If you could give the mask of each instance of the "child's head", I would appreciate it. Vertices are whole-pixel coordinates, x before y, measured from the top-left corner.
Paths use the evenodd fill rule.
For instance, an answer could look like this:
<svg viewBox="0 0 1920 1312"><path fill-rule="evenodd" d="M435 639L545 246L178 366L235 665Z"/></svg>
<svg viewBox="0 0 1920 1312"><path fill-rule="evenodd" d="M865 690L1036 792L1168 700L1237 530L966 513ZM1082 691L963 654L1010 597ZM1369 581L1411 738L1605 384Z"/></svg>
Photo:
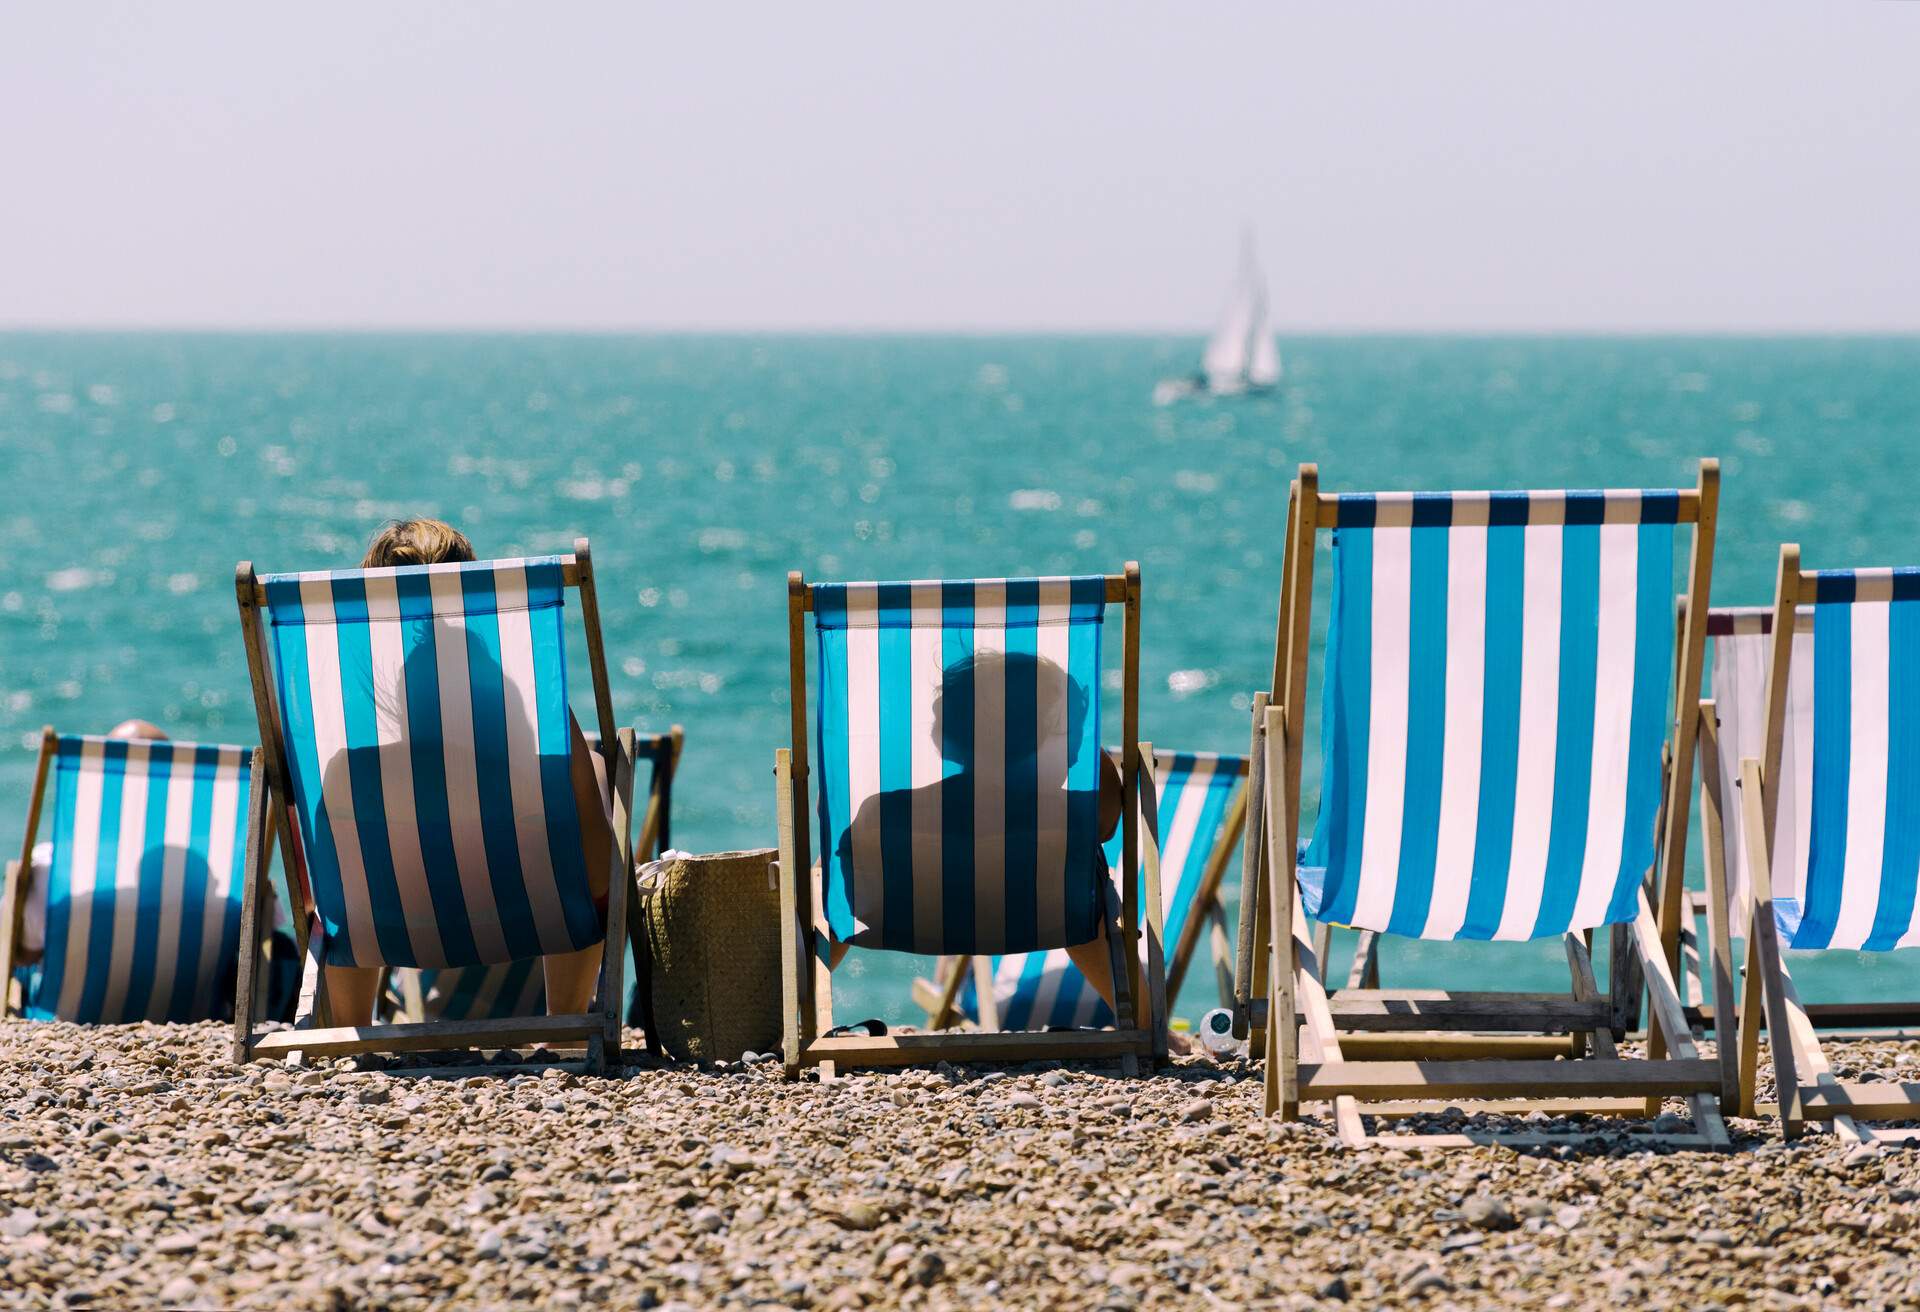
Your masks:
<svg viewBox="0 0 1920 1312"><path fill-rule="evenodd" d="M427 517L391 521L384 525L370 542L362 567L367 569L397 566L474 561L475 553L468 539L458 530L440 520Z"/></svg>

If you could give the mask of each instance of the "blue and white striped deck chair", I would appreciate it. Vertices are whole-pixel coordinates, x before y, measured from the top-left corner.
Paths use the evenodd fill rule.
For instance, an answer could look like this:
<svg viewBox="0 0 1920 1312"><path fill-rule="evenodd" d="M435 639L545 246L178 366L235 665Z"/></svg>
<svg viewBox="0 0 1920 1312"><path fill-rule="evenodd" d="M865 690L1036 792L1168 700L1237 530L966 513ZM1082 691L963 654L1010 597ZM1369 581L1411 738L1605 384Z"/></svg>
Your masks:
<svg viewBox="0 0 1920 1312"><path fill-rule="evenodd" d="M388 985L386 1003L390 1012L410 1020L466 1020L541 1015L545 1010L544 970L539 956L493 965L476 965L444 970L396 970ZM651 860L670 840L671 783L684 738L683 730L676 724L669 733L635 735L634 758L650 767L649 799L635 851L636 863ZM637 1008L629 1005L629 1021L637 1021ZM587 734L589 745L597 744L598 734ZM636 978L634 988L643 986Z"/></svg>
<svg viewBox="0 0 1920 1312"><path fill-rule="evenodd" d="M287 1053L585 1045L590 1068L618 1053L623 952L605 952L595 1010L579 1015L314 1029L325 1005L322 965L445 968L493 965L600 943L609 923L623 926L630 864L631 730L614 733L588 546L581 538L573 556L264 576L240 566L238 591L273 802L298 826L296 900L312 907L305 982L295 1030L261 1035L237 1025L236 1060ZM579 590L599 726L612 784L615 841L606 910L592 896L570 771L571 727L565 647L565 599L570 588Z"/></svg>
<svg viewBox="0 0 1920 1312"><path fill-rule="evenodd" d="M1920 1083L1843 1083L1835 1078L1784 962L1782 950L1880 952L1920 946L1920 568L1801 572L1798 546L1783 547L1769 642L1764 729L1742 752L1738 812L1748 870L1746 913L1739 918L1748 939L1740 1057L1741 1099L1749 1114L1777 1112L1789 1138L1808 1120L1830 1120L1844 1138L1912 1137L1870 1132L1861 1123L1882 1120L1920 1121ZM1757 1032L1764 1009L1779 1102L1756 1106ZM1916 1004L1885 1002L1880 1024L1913 1018ZM1710 822L1707 847L1711 863L1716 845ZM1797 630L1811 617L1810 643Z"/></svg>
<svg viewBox="0 0 1920 1312"><path fill-rule="evenodd" d="M253 753L245 747L55 735L50 728L43 735L22 860L9 864L0 981L11 977L23 910L20 872L28 869L50 771L53 799L44 953L38 965L22 972L22 1012L27 1018L96 1024L197 1021L226 1018L242 953L242 892Z"/></svg>
<svg viewBox="0 0 1920 1312"><path fill-rule="evenodd" d="M806 1064L894 1065L918 1062L1119 1056L1128 1072L1164 1053L1164 987L1157 886L1138 897L1138 568L1130 563L1122 576L809 585L795 572L789 586L790 686L794 741L777 754L781 895L806 951L787 962L784 1049L790 1074ZM1075 1033L854 1035L832 1034L830 966L839 948L852 945L935 955L990 955L1047 950L1095 940L1105 924L1120 984L1118 1029ZM1124 605L1122 677L1124 906L1116 916L1099 834L1099 738L1104 620L1110 603ZM817 733L821 893L815 906L807 816L809 697L805 632L808 612L814 616L818 681L811 694ZM1135 942L1143 904L1149 945L1144 1025L1137 1022L1124 945Z"/></svg>
<svg viewBox="0 0 1920 1312"><path fill-rule="evenodd" d="M1210 931L1217 975L1224 966L1221 1005L1231 1002L1231 950L1224 927L1218 886L1244 822L1246 757L1157 751L1155 767L1164 934L1174 946L1167 971L1169 999L1174 999L1202 936ZM1050 952L993 957L986 972L974 970L974 958L954 958L943 966L941 978L954 968L968 971L956 998L960 1015L988 1028L1012 1030L1101 1027L1114 1024L1113 1014L1062 948ZM1119 878L1120 835L1116 832L1102 849L1114 879ZM920 981L915 993L936 1013L940 991L931 981ZM992 981L987 1011L981 1008L982 975ZM930 1014L930 1023L939 1028L946 1018ZM1120 753L1108 748L1117 764Z"/></svg>
<svg viewBox="0 0 1920 1312"><path fill-rule="evenodd" d="M1662 749L1669 736L1689 755L1698 712L1692 696L1673 706L1676 524L1695 523L1689 594L1707 604L1718 468L1703 462L1699 486L1687 491L1321 495L1311 465L1300 471L1279 646L1286 678L1256 702L1257 764L1269 884L1270 1004L1280 1015L1267 1030L1269 1107L1291 1116L1302 1101L1333 1101L1343 1136L1364 1140L1359 1103L1456 1099L1616 1100L1615 1111L1667 1093L1690 1097L1697 1133L1671 1137L1696 1146L1724 1145L1720 1067L1698 1057L1674 988L1669 954L1643 884L1661 856L1684 850L1686 786L1671 785L1661 834ZM1562 939L1573 976L1568 993L1471 993L1349 988L1328 999L1303 930L1304 917L1386 933L1441 941ZM1343 1059L1341 1041L1362 1032L1442 1030L1578 1036L1596 1055L1572 1060L1369 1062ZM1325 653L1321 802L1313 841L1296 868L1301 743L1305 645L1312 607L1312 549L1317 528L1333 529L1333 595ZM1613 1052L1612 1007L1594 985L1585 934L1606 925L1629 925L1653 1003L1650 1058L1624 1061ZM1705 616L1691 617L1680 687L1698 687ZM1436 1055L1452 1045L1407 1036L1402 1048Z"/></svg>

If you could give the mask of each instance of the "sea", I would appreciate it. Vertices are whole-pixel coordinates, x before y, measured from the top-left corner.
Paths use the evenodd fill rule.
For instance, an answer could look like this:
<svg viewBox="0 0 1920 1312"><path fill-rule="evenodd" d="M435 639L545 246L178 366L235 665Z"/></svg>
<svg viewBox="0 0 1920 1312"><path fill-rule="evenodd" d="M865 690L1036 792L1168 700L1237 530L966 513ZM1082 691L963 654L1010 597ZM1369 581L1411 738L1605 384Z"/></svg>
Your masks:
<svg viewBox="0 0 1920 1312"><path fill-rule="evenodd" d="M1724 473L1714 603L1768 602L1780 542L1799 541L1808 567L1920 564L1920 337L1282 337L1285 379L1266 395L1155 406L1155 381L1191 372L1202 345L1194 336L952 336L160 334L0 334L0 851L18 845L40 725L91 733L138 715L187 740L257 742L233 587L236 561L267 571L352 567L384 520L430 514L461 526L484 557L563 552L591 538L617 719L648 730L684 725L687 744L673 799L672 843L699 852L774 844L774 750L788 740L786 572L819 580L892 579L1143 571L1141 736L1169 749L1246 751L1251 693L1270 676L1289 477L1312 460L1327 490L1692 486L1700 456L1718 456ZM1388 983L1448 987L1564 988L1567 966L1557 943L1450 945L1391 940L1381 954ZM1909 953L1829 953L1792 964L1810 997L1920 996L1920 967ZM836 975L836 1016L915 1020L907 986L926 960L856 952ZM1190 1020L1218 1003L1212 972L1197 962L1174 1012ZM1310 822L1317 796L1317 693L1309 725L1305 808ZM581 721L591 723L583 645L572 644ZM1102 704L1104 740L1119 742L1118 697ZM1697 826L1689 882L1701 883Z"/></svg>

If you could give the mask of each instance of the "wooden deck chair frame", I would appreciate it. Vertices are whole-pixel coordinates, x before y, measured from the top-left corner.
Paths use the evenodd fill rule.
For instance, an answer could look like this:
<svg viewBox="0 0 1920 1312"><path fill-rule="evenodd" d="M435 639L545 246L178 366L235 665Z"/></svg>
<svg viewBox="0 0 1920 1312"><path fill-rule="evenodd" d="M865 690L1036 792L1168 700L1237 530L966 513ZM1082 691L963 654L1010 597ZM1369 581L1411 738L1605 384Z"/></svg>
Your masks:
<svg viewBox="0 0 1920 1312"><path fill-rule="evenodd" d="M1151 745L1138 742L1140 569L1130 560L1121 574L1105 576L1105 603L1123 605L1122 885L1120 903L1105 913L1117 1001L1115 1029L1056 1032L953 1032L871 1035L834 1035L830 970L819 944L813 902L808 763L809 697L806 652L806 616L813 608L813 590L798 570L788 574L788 614L791 746L776 750L778 857L776 865L782 913L783 1051L785 1074L796 1079L804 1066L817 1066L823 1079L832 1079L841 1067L892 1067L946 1061L961 1063L1118 1058L1127 1077L1137 1074L1141 1057L1151 1065L1167 1060L1165 967L1155 823L1149 825L1143 854L1139 824L1141 814L1155 815L1152 773L1139 768ZM1138 946L1141 932L1147 935L1146 967L1143 971ZM1144 997L1146 1026L1136 1023L1136 1001ZM945 987L956 994L963 974L953 971ZM1146 887L1144 918L1140 888L1143 873Z"/></svg>
<svg viewBox="0 0 1920 1312"><path fill-rule="evenodd" d="M1764 759L1744 758L1740 764L1739 816L1749 861L1749 896L1741 914L1746 934L1739 1033L1737 1078L1741 1113L1748 1116L1778 1116L1784 1138L1796 1138L1810 1122L1827 1122L1844 1142L1920 1140L1920 1127L1874 1126L1878 1121L1920 1121L1920 1082L1857 1083L1838 1080L1822 1048L1813 1010L1801 1001L1785 961L1773 910L1774 820L1779 804L1779 776L1784 750L1789 668L1800 599L1817 585L1817 573L1801 571L1799 545L1787 544L1781 548L1769 652ZM1775 1081L1775 1102L1757 1102L1760 1032L1766 1030ZM1709 875L1724 886L1724 849L1714 842L1717 815L1710 822ZM1920 1009L1913 1003L1891 1003L1882 1015L1907 1018ZM1717 780L1717 762L1702 758L1706 779ZM1824 1014L1854 1019L1858 1009L1835 1009Z"/></svg>
<svg viewBox="0 0 1920 1312"><path fill-rule="evenodd" d="M1688 1020L1697 1027L1712 1025L1720 1008L1731 1010L1736 1030L1742 1024L1730 926L1746 927L1745 908L1731 906L1724 824L1744 824L1736 799L1724 797L1723 767L1731 765L1737 771L1740 763L1724 761L1719 739L1718 694L1703 704L1698 757L1708 888L1687 891L1682 934L1682 982ZM1805 1004L1801 1008L1816 1031L1835 1040L1920 1038L1920 998ZM1797 632L1809 632L1810 617L1801 613L1796 620ZM1704 917L1708 933L1703 941L1695 926ZM1770 634L1773 611L1764 609ZM1737 1088L1737 1070L1729 1076Z"/></svg>
<svg viewBox="0 0 1920 1312"><path fill-rule="evenodd" d="M1564 935L1571 987L1565 994L1351 988L1329 997L1304 917L1296 871L1315 536L1337 522L1338 498L1319 494L1316 467L1304 464L1290 491L1287 550L1272 689L1254 697L1250 783L1252 794L1244 870L1242 943L1254 939L1237 981L1236 1010L1265 1055L1267 1113L1296 1120L1306 1102L1332 1102L1338 1136L1349 1146L1450 1147L1499 1142L1515 1146L1558 1145L1565 1135L1494 1131L1404 1135L1367 1132L1362 1112L1386 1121L1433 1112L1464 1099L1489 1112L1654 1116L1667 1096L1687 1098L1696 1131L1642 1136L1674 1147L1721 1149L1730 1144L1720 1107L1722 1084L1719 1063L1699 1057L1673 982L1680 919L1677 898L1687 827L1687 788L1672 771L1656 843L1657 860L1667 876L1660 888L1660 917L1644 884L1629 943L1644 973L1652 1017L1645 1059L1620 1058L1612 1031L1614 1006L1595 983L1587 934ZM1702 460L1696 489L1680 493L1677 523L1696 525L1689 566L1689 595L1708 597L1718 485L1718 462ZM1704 644L1703 612L1685 624L1679 689L1697 689ZM1669 738L1683 760L1692 756L1698 706L1694 696L1677 697ZM1501 1050L1503 1041L1562 1035L1574 1045L1564 1061L1536 1049Z"/></svg>
<svg viewBox="0 0 1920 1312"><path fill-rule="evenodd" d="M294 1028L277 1031L255 1030L254 954L242 955L231 1055L236 1063L271 1057L298 1063L311 1056L420 1051L498 1050L528 1047L585 1048L585 1069L597 1072L620 1060L624 952L604 950L596 997L589 1012L558 1016L332 1026L317 936L307 933L314 911L305 882L289 863L287 885L304 966ZM260 610L267 595L249 560L236 569L236 591L262 748L254 756L253 806L248 817L246 880L242 917L242 942L254 938L265 899L268 854L265 837L269 822L288 834L294 833L286 745L273 706ZM626 932L632 871L633 730L618 728L613 714L589 542L576 538L574 554L561 557L563 586L577 590L586 637L600 743L612 796L616 861L628 878L609 881L607 939Z"/></svg>
<svg viewBox="0 0 1920 1312"><path fill-rule="evenodd" d="M1204 933L1207 939L1221 1007L1232 1006L1234 981L1234 948L1228 932L1222 888L1228 863L1244 832L1248 790L1244 778L1235 787L1214 843L1210 848L1190 910L1167 965L1166 992L1169 1009L1179 993ZM964 955L946 959L944 977L937 970L933 979L915 979L913 986L914 1002L926 1013L928 1029L945 1030L958 1019L957 1000L968 974L974 975L981 1013L980 1028L999 1030L990 975L981 969L988 959ZM1157 850L1157 815L1147 822L1154 825Z"/></svg>
<svg viewBox="0 0 1920 1312"><path fill-rule="evenodd" d="M4 894L0 899L0 1021L9 1018L22 1008L13 972L25 923L24 875L30 868L32 850L36 846L47 781L60 737L51 725L43 726L29 801L25 831L20 857L6 863ZM254 957L252 976L253 1006L259 1011L266 1010L267 972L262 968L269 945L270 925L243 921L241 943L253 942L251 954L242 948L240 958ZM260 764L257 752L251 767L251 805L259 805ZM270 867L276 830L269 827L264 837L264 863Z"/></svg>

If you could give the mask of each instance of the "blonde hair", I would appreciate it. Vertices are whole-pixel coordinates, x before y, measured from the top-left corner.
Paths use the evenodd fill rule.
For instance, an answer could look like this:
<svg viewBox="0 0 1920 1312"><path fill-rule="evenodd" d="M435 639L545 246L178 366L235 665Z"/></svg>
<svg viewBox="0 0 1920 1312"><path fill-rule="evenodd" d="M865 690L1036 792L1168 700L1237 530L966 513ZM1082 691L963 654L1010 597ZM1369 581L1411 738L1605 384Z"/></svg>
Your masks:
<svg viewBox="0 0 1920 1312"><path fill-rule="evenodd" d="M370 543L361 567L368 568L474 561L474 548L463 533L441 520L423 517L390 521L381 527Z"/></svg>

